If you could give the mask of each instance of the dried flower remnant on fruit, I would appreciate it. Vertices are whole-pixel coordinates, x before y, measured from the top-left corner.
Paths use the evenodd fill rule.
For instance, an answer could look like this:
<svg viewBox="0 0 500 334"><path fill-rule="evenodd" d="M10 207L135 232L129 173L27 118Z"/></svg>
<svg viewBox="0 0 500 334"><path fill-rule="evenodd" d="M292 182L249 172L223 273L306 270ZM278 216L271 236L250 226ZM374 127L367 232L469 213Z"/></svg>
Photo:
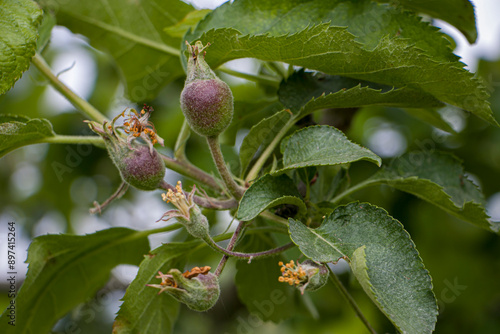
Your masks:
<svg viewBox="0 0 500 334"><path fill-rule="evenodd" d="M177 284L174 280L172 275L168 274L163 274L160 270L155 278L161 278L162 280L160 284L148 284L147 286L158 288L160 289L159 294L165 290L164 287L171 287L178 288ZM202 267L195 267L190 270L187 270L181 275L186 278L190 279L197 276L201 274L205 275L211 270L211 266L206 266Z"/></svg>
<svg viewBox="0 0 500 334"><path fill-rule="evenodd" d="M112 161L117 167L123 179L126 183L139 189L149 191L157 189L162 181L165 174L165 165L161 156L153 147L154 143L159 143L163 146L163 140L157 135L151 122L148 121L152 108L145 106L143 117L131 116L125 123L129 125L115 126L117 119L121 117L125 117L125 111L118 115L110 122L105 121L102 125L93 121L86 121L94 132L101 136ZM132 141L140 136L145 141L147 145L143 145Z"/></svg>
<svg viewBox="0 0 500 334"><path fill-rule="evenodd" d="M205 239L209 238L209 229L208 220L202 213L199 207L195 204L193 198L196 189L194 185L190 193L187 196L182 188L182 184L179 180L174 190L168 189L167 193L162 193L162 198L165 202L173 204L177 209L167 211L158 221L167 221L175 217L180 223L184 225L189 233L196 238Z"/></svg>
<svg viewBox="0 0 500 334"><path fill-rule="evenodd" d="M162 193L162 199L167 203L171 203L179 210L171 210L165 213L163 217L159 220L169 221L168 220L175 217L182 217L186 219L186 220L190 220L190 211L195 204L193 200L195 189L195 185L186 198L186 196L183 190L181 181L178 181L175 189L176 189L175 193L172 189L168 189L167 193Z"/></svg>
<svg viewBox="0 0 500 334"><path fill-rule="evenodd" d="M279 277L279 281L288 283L288 284L297 286L304 283L308 280L306 273L300 265L299 263L295 264L293 260L289 261L291 262L285 264L280 261L279 264L281 266L281 270L282 276Z"/></svg>
<svg viewBox="0 0 500 334"><path fill-rule="evenodd" d="M164 291L164 287L171 287L178 288L177 284L174 280L172 275L168 274L163 274L160 270L157 276L154 277L158 278L162 278L162 282L158 285L159 284L148 284L147 286L158 288L160 289L159 294ZM181 275L186 278L190 279L197 276L201 274L205 275L211 270L211 266L206 266L202 267L195 267L190 270L187 270Z"/></svg>
<svg viewBox="0 0 500 334"><path fill-rule="evenodd" d="M113 119L112 123L108 126L109 130L113 130L114 124L118 118L122 117L125 118L123 125L115 128L115 129L122 128L127 135L127 144L130 146L133 140L140 137L147 143L151 151L153 146L157 143L164 147L164 141L161 137L157 135L154 125L149 119L154 108L145 104L139 113L134 109L127 109ZM127 116L125 113L128 111Z"/></svg>
<svg viewBox="0 0 500 334"><path fill-rule="evenodd" d="M326 284L329 272L327 268L324 264L317 263L311 260L307 260L301 263L297 262L297 265L292 259L290 262L285 264L280 261L281 271L282 275L277 279L281 282L287 283L298 288L301 292L303 294L305 290L312 291L319 289Z"/></svg>
<svg viewBox="0 0 500 334"><path fill-rule="evenodd" d="M190 270L185 271L182 275L187 278L192 278L197 276L201 274L206 275L211 269L211 267L209 266L205 266L203 267L195 267Z"/></svg>
<svg viewBox="0 0 500 334"><path fill-rule="evenodd" d="M158 295L165 291L179 301L184 303L190 308L197 311L205 311L211 308L217 302L220 292L220 290L217 276L210 272L211 267L206 266L202 267L195 267L182 273L176 269L171 269L165 274L160 271L156 277L161 279L160 284L147 284L147 286L159 289Z"/></svg>

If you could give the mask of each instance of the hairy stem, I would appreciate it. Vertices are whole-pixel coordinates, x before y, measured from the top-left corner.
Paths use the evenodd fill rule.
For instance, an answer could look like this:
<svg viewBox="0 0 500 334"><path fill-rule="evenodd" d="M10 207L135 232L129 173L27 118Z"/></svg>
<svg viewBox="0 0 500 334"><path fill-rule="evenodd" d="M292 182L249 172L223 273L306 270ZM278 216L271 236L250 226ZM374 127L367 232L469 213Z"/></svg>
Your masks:
<svg viewBox="0 0 500 334"><path fill-rule="evenodd" d="M88 210L91 214L95 214L97 213L101 214L102 209L106 208L106 207L116 199L120 198L121 197L125 194L128 189L129 185L125 182L122 182L118 189L117 189L113 195L112 195L101 204L100 204L96 201L94 201L94 207Z"/></svg>
<svg viewBox="0 0 500 334"><path fill-rule="evenodd" d="M235 199L240 200L245 190L237 184L232 177L232 176L227 167L221 151L220 149L219 138L218 136L213 136L211 137L207 137L207 142L209 146L214 161L225 186L228 191Z"/></svg>
<svg viewBox="0 0 500 334"><path fill-rule="evenodd" d="M227 251L231 251L234 249L236 242L238 239L246 224L246 222L244 222L240 221L235 231L232 236L226 249ZM227 261L230 255L224 254L217 267L214 275L219 276L224 268Z"/></svg>
<svg viewBox="0 0 500 334"><path fill-rule="evenodd" d="M237 207L238 203L237 201L233 199L225 200L221 200L215 199L208 197L202 197L195 195L193 198L193 200L196 204L206 208L217 210L225 210L235 208ZM170 189L174 192L177 192L176 188L165 181L162 180L160 184L160 188L167 191ZM189 193L184 192L187 199Z"/></svg>
<svg viewBox="0 0 500 334"><path fill-rule="evenodd" d="M168 157L164 155L160 154L167 168L168 168L180 174L191 178L211 188L211 189L222 193L224 190L216 179L212 176L197 167L186 161L181 161Z"/></svg>
<svg viewBox="0 0 500 334"><path fill-rule="evenodd" d="M244 231L246 235L249 235L261 233L279 233L288 235L288 232L282 230L275 227L263 226L264 227L248 228ZM229 233L224 233L213 237L214 242L218 242L223 241L231 238L233 234L232 232L227 232ZM205 242L201 242L201 240L197 239L190 242L200 242L197 246L193 248L193 252L204 248L205 247L209 247L209 245Z"/></svg>
<svg viewBox="0 0 500 334"><path fill-rule="evenodd" d="M353 298L333 271L328 266L330 273L330 279L340 291L342 294L346 299L357 315L369 331L369 332L373 334L377 334L363 314L361 310Z"/></svg>
<svg viewBox="0 0 500 334"><path fill-rule="evenodd" d="M257 178L258 174L262 168L269 157L290 128L294 125L296 121L295 117L291 117L271 142L266 148L254 164L244 180L247 182L249 182Z"/></svg>
<svg viewBox="0 0 500 334"><path fill-rule="evenodd" d="M207 236L204 240L207 244L215 250L221 253L230 257L234 257L238 259L247 259L250 261L256 258L271 256L282 252L296 245L292 242L288 243L282 246L272 249L260 252L252 253L247 253L235 252L227 250L217 244L214 240Z"/></svg>
<svg viewBox="0 0 500 334"><path fill-rule="evenodd" d="M52 86L68 100L72 105L86 116L102 124L107 118L88 102L73 92L70 88L60 81L58 77L53 74L50 68L41 55L37 54L32 58L32 62L43 75L48 79Z"/></svg>

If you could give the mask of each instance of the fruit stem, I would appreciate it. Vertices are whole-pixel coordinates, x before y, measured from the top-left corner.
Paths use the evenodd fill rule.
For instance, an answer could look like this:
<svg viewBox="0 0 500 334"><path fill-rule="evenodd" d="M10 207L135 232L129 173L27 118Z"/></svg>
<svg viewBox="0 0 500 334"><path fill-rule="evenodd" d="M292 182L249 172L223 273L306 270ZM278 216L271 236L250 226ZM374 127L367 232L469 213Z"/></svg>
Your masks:
<svg viewBox="0 0 500 334"><path fill-rule="evenodd" d="M240 200L244 193L244 189L237 184L234 180L226 165L224 158L220 149L219 138L218 136L211 136L207 137L206 136L208 145L212 154L213 159L219 173L222 179L227 190L235 199Z"/></svg>
<svg viewBox="0 0 500 334"><path fill-rule="evenodd" d="M231 251L233 250L236 243L241 233L244 229L246 222L240 221L230 240L226 249L226 250ZM227 261L230 255L224 254L217 267L215 273L216 276L220 276L221 273L224 268Z"/></svg>
<svg viewBox="0 0 500 334"><path fill-rule="evenodd" d="M276 135L274 139L271 142L266 148L257 160L248 173L245 179L246 182L250 182L257 178L260 171L269 157L282 139L288 131L295 123L297 121L295 117L292 116Z"/></svg>
<svg viewBox="0 0 500 334"><path fill-rule="evenodd" d="M160 154L164 162L166 167L180 174L191 178L210 187L212 190L223 193L223 189L220 184L220 180L215 179L213 176L208 174L204 171L186 161L180 161L176 159Z"/></svg>

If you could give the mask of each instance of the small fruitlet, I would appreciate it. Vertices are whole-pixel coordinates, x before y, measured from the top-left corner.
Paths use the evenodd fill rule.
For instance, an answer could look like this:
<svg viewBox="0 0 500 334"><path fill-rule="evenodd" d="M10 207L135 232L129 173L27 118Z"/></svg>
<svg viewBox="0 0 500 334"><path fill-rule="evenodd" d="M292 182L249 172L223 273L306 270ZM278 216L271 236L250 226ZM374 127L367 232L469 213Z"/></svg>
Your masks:
<svg viewBox="0 0 500 334"><path fill-rule="evenodd" d="M215 305L219 297L220 291L218 277L209 271L211 269L208 265L204 267L196 267L181 274L178 269L171 269L164 275L161 271L156 278L161 278L162 282L159 284L148 284L148 286L160 289L159 294L165 291L179 301L187 305L190 309L201 312L207 311Z"/></svg>
<svg viewBox="0 0 500 334"><path fill-rule="evenodd" d="M193 198L196 190L195 185L187 197L182 187L182 182L178 181L174 192L172 189L168 189L167 193L163 193L162 196L163 200L168 203L172 203L177 209L167 211L159 220L167 221L172 218L176 218L178 222L184 225L186 229L193 237L203 239L210 238L209 233L209 225L208 220L202 213L200 208L194 202Z"/></svg>
<svg viewBox="0 0 500 334"><path fill-rule="evenodd" d="M206 62L204 58L204 54L201 54L204 48L199 40L194 46L188 45L188 51L190 54L187 67L187 77L184 89L181 94L181 108L191 128L197 133L203 136L210 137L217 136L225 130L232 120L234 108L233 105L233 95L228 85L217 77Z"/></svg>
<svg viewBox="0 0 500 334"><path fill-rule="evenodd" d="M112 157L115 164L117 166L124 181L137 188L143 190L153 190L157 189L165 174L165 166L163 161L155 149L151 152L149 147L145 145L134 145L132 150L128 150L122 157Z"/></svg>
<svg viewBox="0 0 500 334"><path fill-rule="evenodd" d="M111 159L118 169L124 181L128 184L142 190L154 190L158 188L165 175L165 166L161 157L153 147L156 142L163 144L163 139L157 135L152 124L148 121L152 108L145 106L140 114L133 110L132 115L125 121L123 126L115 127L114 124L119 117L124 117L124 112L113 119L111 123L105 122L102 126L96 122L90 121L87 122L92 130L102 137ZM133 141L140 137L147 145L139 144ZM122 133L116 131L117 127L125 132L126 136Z"/></svg>

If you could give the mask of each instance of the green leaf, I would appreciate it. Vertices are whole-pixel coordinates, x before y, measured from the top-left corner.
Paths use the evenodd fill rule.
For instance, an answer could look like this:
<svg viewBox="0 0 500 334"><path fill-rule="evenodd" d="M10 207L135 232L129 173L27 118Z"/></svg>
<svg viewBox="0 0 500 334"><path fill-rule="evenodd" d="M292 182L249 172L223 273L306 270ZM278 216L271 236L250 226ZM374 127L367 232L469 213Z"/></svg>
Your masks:
<svg viewBox="0 0 500 334"><path fill-rule="evenodd" d="M254 182L245 192L240 202L237 214L237 219L244 221L248 221L254 218L266 209L282 204L292 204L298 206L300 212L306 212L306 207L301 196L292 180L288 176L284 174L277 176L273 176L266 174Z"/></svg>
<svg viewBox="0 0 500 334"><path fill-rule="evenodd" d="M313 73L301 71L296 72L285 81L281 83L278 93L281 102L294 113L299 113L301 118L319 109L334 108L349 108L373 105L379 105L414 108L419 107L434 107L443 106L442 103L430 94L417 90L410 89L406 87L395 89L391 86L360 80L353 79L339 76L332 76L319 73Z"/></svg>
<svg viewBox="0 0 500 334"><path fill-rule="evenodd" d="M180 21L175 24L164 29L164 31L172 37L181 38L185 35L188 30L195 28L199 21L204 18L207 14L212 11L208 9L203 9L201 10L195 10L190 12Z"/></svg>
<svg viewBox="0 0 500 334"><path fill-rule="evenodd" d="M482 194L478 189L466 176L460 160L451 154L442 152L432 152L426 151L408 153L396 159L387 167L381 170L365 181L366 185L385 184L395 188L412 194L436 206L461 219L486 229L496 232L500 231L500 222L490 222L484 208L485 201Z"/></svg>
<svg viewBox="0 0 500 334"><path fill-rule="evenodd" d="M237 133L243 129L249 129L266 117L269 117L284 109L281 103L272 99L267 100L257 97L252 100L234 100L234 112L233 119L227 129L222 134L221 141L228 145L234 146ZM233 88L233 94L235 93Z"/></svg>
<svg viewBox="0 0 500 334"><path fill-rule="evenodd" d="M159 271L166 272L172 268L176 268L182 271L184 264L186 254L193 250L193 242L189 243L171 243L162 245L144 256L144 260L141 262L138 273L127 290L113 327L113 333L119 334L130 333L167 334L171 332L179 311L179 303L172 297L166 293L158 294L159 290L151 287L147 287L146 284L159 284L159 279L155 277Z"/></svg>
<svg viewBox="0 0 500 334"><path fill-rule="evenodd" d="M345 257L349 263L354 274L367 294L399 330L404 333L432 333L437 319L437 304L432 289L431 277L425 268L412 240L400 222L389 216L385 210L366 203L351 203L346 206L339 207L325 218L321 226L316 229L310 229L299 221L289 219L289 230L292 239L307 257L320 262L335 262L341 257Z"/></svg>
<svg viewBox="0 0 500 334"><path fill-rule="evenodd" d="M470 43L474 43L477 38L477 32L475 18L474 8L472 4L469 0L442 0L438 1L430 0L398 0L397 4L403 7L419 13L423 13L435 18L437 18L445 21L457 28L461 32L462 32L469 42ZM376 1L389 3L393 2L393 0L378 0Z"/></svg>
<svg viewBox="0 0 500 334"><path fill-rule="evenodd" d="M455 61L459 58L452 54L449 41L438 29L422 21L419 17L390 6L378 4L368 0L359 0L355 2L342 0L333 0L326 2L319 0L276 0L271 2L264 0L242 0L231 3L227 3L217 8L202 21L191 34L186 35L187 40L192 41L212 29L226 28L231 27L246 35L268 34L274 36L292 34L302 30L308 26L331 22L331 26L344 27L355 37L356 41L365 46L369 50L375 48L381 39L388 35L404 39L408 39L420 49L433 56L445 61Z"/></svg>
<svg viewBox="0 0 500 334"><path fill-rule="evenodd" d="M291 288L290 286L279 282L278 278L281 274L278 262L282 261L286 262L281 255L254 260L249 263L246 261L238 261L236 265L237 272L235 278L235 282L240 301L244 303L250 313L255 315L265 321L280 322L296 315L300 309L300 303L301 299L298 289ZM257 235L252 235L245 238L243 243L244 247L238 249L238 251L247 252L253 252L262 251L276 247L276 245L273 241Z"/></svg>
<svg viewBox="0 0 500 334"><path fill-rule="evenodd" d="M31 119L25 116L4 114L6 115L0 115L0 157L17 148L23 146L41 142L45 138L55 136L50 122L45 119Z"/></svg>
<svg viewBox="0 0 500 334"><path fill-rule="evenodd" d="M4 0L0 2L0 95L7 92L29 67L31 59L35 54L36 46L38 35L37 30L42 18L42 12L38 6L33 1L27 0Z"/></svg>
<svg viewBox="0 0 500 334"><path fill-rule="evenodd" d="M38 30L39 34L39 37L37 41L37 45L36 49L38 53L41 53L48 44L50 40L53 27L57 24L55 16L52 13L48 12L44 12L43 19Z"/></svg>
<svg viewBox="0 0 500 334"><path fill-rule="evenodd" d="M310 188L310 201L316 204L321 207L325 205L330 208L332 203L328 202L334 197L334 195L347 189L350 183L350 177L348 173L349 165L340 165L333 168L329 166L317 167L317 178L321 180L321 182L314 182Z"/></svg>
<svg viewBox="0 0 500 334"><path fill-rule="evenodd" d="M381 158L369 150L358 145L352 142L339 130L333 127L324 125L325 126L312 126L298 130L287 139L282 146L283 160L283 168L275 172L280 173L287 170L312 166L333 165L349 163L361 160L366 160L381 166Z"/></svg>
<svg viewBox="0 0 500 334"><path fill-rule="evenodd" d="M250 0L224 4L211 13L185 38L189 41L200 40L204 43L212 43L205 60L214 68L232 59L251 57L269 61L280 61L330 74L418 91L432 95L437 100L463 108L497 126L487 100L489 94L485 86L464 68L451 51L447 39L434 27L422 22L416 17L389 6L366 1L347 2L338 0L326 2L317 0L303 1L282 1Z"/></svg>
<svg viewBox="0 0 500 334"><path fill-rule="evenodd" d="M280 84L278 95L282 104L300 117L304 117L316 110L330 108L352 108L373 105L380 105L404 108L406 112L423 121L448 132L454 132L450 125L443 120L436 108L444 105L430 94L406 87L400 88L395 88L385 85L338 76L332 76L319 73L312 73L301 70L295 72L285 81Z"/></svg>
<svg viewBox="0 0 500 334"><path fill-rule="evenodd" d="M267 147L276 136L276 135L284 126L290 118L291 116L285 109L267 118L262 119L260 122L253 126L243 141L239 151L241 171L241 175L243 176L252 159L257 153L259 149Z"/></svg>
<svg viewBox="0 0 500 334"><path fill-rule="evenodd" d="M112 55L125 77L129 98L136 102L154 98L165 84L184 74L179 62L179 47L182 39L167 34L162 30L166 27L175 25L195 8L179 0L161 1L131 1L125 2L118 0L99 1L59 0L39 0L44 9L55 11L58 25L64 25L72 31L88 37L91 45Z"/></svg>
<svg viewBox="0 0 500 334"><path fill-rule="evenodd" d="M142 259L142 255L149 251L149 241L145 233L125 228L112 228L84 236L68 235L46 235L35 238L29 247L28 254L29 271L16 299L16 333L48 333L57 320L79 304L85 301L94 295L98 289L104 285L108 279L111 269L120 264L127 264L138 265ZM0 332L5 332L7 327L7 315L5 311L0 319Z"/></svg>

